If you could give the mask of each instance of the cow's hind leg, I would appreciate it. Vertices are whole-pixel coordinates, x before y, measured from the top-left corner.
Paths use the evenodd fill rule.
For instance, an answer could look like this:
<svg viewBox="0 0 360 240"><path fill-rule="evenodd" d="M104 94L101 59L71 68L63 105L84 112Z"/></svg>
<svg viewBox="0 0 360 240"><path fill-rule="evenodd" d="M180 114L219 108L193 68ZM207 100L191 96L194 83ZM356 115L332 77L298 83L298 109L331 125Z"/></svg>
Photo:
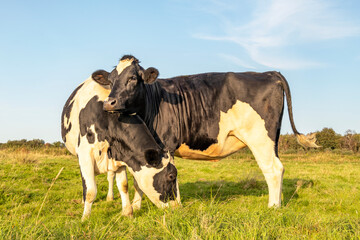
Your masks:
<svg viewBox="0 0 360 240"><path fill-rule="evenodd" d="M122 202L122 215L131 217L133 214L133 209L131 204L129 195L128 190L128 181L127 177L126 168L127 167L123 166L119 168L116 173L116 183L119 190Z"/></svg>
<svg viewBox="0 0 360 240"><path fill-rule="evenodd" d="M269 201L268 206L271 207L275 206L276 207L281 207L281 201L282 185L284 169L282 164L279 159L275 154L274 147L253 146L251 149L259 166L263 173L268 186L269 194Z"/></svg>
<svg viewBox="0 0 360 240"><path fill-rule="evenodd" d="M239 134L239 139L246 143L252 152L261 170L265 177L268 186L269 194L269 201L268 206L271 207L281 207L281 201L282 185L284 169L282 164L276 154L275 149L275 142L271 140L268 136L266 131L261 132L257 131L244 137L243 135Z"/></svg>
<svg viewBox="0 0 360 240"><path fill-rule="evenodd" d="M108 171L107 173L108 187L108 191L106 200L109 201L113 201L114 199L113 184L114 186L115 173L112 171Z"/></svg>

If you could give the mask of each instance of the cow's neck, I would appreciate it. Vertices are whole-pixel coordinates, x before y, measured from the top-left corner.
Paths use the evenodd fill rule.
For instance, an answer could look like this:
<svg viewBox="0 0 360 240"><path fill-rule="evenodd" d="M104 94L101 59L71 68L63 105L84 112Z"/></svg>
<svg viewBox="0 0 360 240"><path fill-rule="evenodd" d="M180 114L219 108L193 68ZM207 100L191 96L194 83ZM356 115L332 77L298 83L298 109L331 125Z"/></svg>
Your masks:
<svg viewBox="0 0 360 240"><path fill-rule="evenodd" d="M144 94L145 106L137 113L144 121L155 138L162 147L166 147L168 150L173 151L178 148L181 143L181 129L179 125L179 121L182 117L178 106L180 99L179 95L176 93L170 93L157 81L156 83L149 85L145 85L145 96Z"/></svg>
<svg viewBox="0 0 360 240"><path fill-rule="evenodd" d="M145 85L144 98L142 99L145 103L140 109L137 113L144 121L147 125L154 122L157 118L157 113L159 112L159 108L161 99L161 88L160 88L157 83L150 85Z"/></svg>

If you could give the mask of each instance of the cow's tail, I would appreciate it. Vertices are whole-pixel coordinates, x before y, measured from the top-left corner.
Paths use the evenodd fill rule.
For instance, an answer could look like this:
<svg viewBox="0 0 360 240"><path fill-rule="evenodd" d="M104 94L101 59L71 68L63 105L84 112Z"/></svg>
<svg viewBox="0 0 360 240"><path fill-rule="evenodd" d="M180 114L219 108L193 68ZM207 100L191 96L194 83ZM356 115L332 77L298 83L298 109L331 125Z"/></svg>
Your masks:
<svg viewBox="0 0 360 240"><path fill-rule="evenodd" d="M316 144L316 133L313 133L305 135L298 132L295 126L293 116L292 109L292 105L290 89L288 83L285 78L281 73L277 72L276 72L281 82L281 84L285 92L286 99L288 108L289 117L292 129L297 139L298 143L304 147L318 148L321 147Z"/></svg>

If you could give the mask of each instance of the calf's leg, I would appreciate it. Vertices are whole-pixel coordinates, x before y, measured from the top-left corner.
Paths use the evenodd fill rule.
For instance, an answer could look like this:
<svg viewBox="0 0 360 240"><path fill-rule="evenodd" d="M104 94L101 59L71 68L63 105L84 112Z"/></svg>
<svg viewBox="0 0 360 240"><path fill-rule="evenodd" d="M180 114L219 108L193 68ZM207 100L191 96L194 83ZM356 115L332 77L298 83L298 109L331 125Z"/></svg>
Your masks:
<svg viewBox="0 0 360 240"><path fill-rule="evenodd" d="M114 186L115 173L112 171L108 171L107 173L108 187L108 191L106 200L109 201L113 201L114 199L113 184Z"/></svg>
<svg viewBox="0 0 360 240"><path fill-rule="evenodd" d="M116 173L116 183L119 190L122 202L122 215L131 217L133 214L133 209L130 200L128 190L128 182L127 177L126 168L127 167L123 166L119 168Z"/></svg>
<svg viewBox="0 0 360 240"><path fill-rule="evenodd" d="M141 205L143 192L142 191L139 187L136 180L135 179L134 177L134 183L135 193L132 204L133 210L136 211L141 209Z"/></svg>

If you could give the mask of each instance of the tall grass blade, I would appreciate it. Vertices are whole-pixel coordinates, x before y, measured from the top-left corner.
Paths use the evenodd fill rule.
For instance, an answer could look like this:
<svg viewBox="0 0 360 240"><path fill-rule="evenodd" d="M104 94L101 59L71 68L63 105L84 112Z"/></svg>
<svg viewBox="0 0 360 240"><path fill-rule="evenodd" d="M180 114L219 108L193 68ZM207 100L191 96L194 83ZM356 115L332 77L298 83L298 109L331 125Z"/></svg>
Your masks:
<svg viewBox="0 0 360 240"><path fill-rule="evenodd" d="M55 178L53 180L46 194L45 195L42 203L41 206L37 215L36 221L36 225L38 225L39 222L38 221L39 216L44 205L46 199L48 195L56 180L57 180L64 168L63 166L59 171Z"/></svg>

